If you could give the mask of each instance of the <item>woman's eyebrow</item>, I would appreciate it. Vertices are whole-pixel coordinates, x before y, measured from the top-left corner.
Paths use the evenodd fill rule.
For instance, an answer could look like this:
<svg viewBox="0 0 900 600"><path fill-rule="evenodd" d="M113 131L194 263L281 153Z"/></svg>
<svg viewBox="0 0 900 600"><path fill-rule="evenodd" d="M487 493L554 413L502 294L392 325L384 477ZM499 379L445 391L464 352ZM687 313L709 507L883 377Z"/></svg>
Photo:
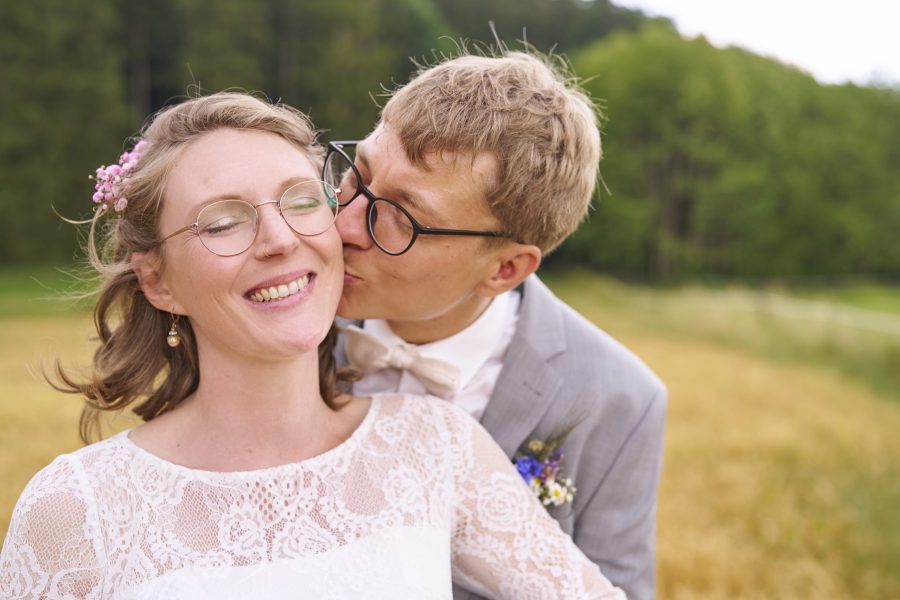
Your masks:
<svg viewBox="0 0 900 600"><path fill-rule="evenodd" d="M224 192L205 197L192 208L192 210L200 210L215 202L225 200L238 200L247 201L245 197L240 193L232 192ZM279 193L283 193L289 188L297 184L308 181L315 181L315 179L309 176L297 175L288 178L282 181L278 187Z"/></svg>

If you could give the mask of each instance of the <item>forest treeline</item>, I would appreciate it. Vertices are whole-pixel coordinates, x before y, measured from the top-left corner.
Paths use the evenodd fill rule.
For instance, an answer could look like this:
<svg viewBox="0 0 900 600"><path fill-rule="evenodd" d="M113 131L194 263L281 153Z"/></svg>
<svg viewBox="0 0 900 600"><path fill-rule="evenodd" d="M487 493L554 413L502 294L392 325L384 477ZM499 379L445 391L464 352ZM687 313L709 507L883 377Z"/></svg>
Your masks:
<svg viewBox="0 0 900 600"><path fill-rule="evenodd" d="M740 277L754 279L831 279L856 276L900 280L900 91L850 85L819 85L810 75L739 49L717 50L704 39L684 40L669 29L648 25L635 34L615 34L585 48L573 56L577 73L594 78L585 84L594 97L604 99L608 117L604 130L605 156L600 169L611 197L602 193L590 220L557 257L640 279L665 279L698 276Z"/></svg>
<svg viewBox="0 0 900 600"><path fill-rule="evenodd" d="M548 262L584 266L644 281L712 275L741 278L866 275L889 278L900 277L900 103L898 90L852 86L824 86L800 71L737 49L719 50L702 39L682 39L669 22L617 7L604 0L293 0L36 0L0 3L0 260L5 264L70 261L76 249L76 232L53 212L76 218L90 214L92 183L86 178L99 164L113 162L148 114L189 94L232 88L256 91L306 111L327 138L364 136L374 124L382 91L406 81L414 67L411 57L426 62L443 52L454 52L460 38L492 42L491 21L501 39L515 49L523 37L539 50L565 53L604 114L602 181L590 220Z"/></svg>

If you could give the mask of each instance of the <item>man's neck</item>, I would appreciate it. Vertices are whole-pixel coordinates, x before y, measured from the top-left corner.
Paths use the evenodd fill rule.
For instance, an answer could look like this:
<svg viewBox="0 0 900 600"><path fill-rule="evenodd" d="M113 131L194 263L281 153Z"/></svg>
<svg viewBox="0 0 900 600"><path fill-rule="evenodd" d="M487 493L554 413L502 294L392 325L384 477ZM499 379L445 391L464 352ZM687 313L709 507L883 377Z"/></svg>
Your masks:
<svg viewBox="0 0 900 600"><path fill-rule="evenodd" d="M493 299L473 295L469 300L456 306L439 316L431 319L411 321L401 320L387 320L393 332L406 342L418 345L429 343L448 338L458 333L471 325L487 308Z"/></svg>

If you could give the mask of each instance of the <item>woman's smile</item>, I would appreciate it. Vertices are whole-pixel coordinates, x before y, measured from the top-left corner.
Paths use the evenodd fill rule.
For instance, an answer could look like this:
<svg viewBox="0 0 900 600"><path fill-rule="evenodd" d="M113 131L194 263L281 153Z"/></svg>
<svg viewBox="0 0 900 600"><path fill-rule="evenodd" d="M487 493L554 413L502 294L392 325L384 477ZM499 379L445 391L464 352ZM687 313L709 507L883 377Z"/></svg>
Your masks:
<svg viewBox="0 0 900 600"><path fill-rule="evenodd" d="M308 295L311 290L310 286L316 275L310 271L298 277L293 275L286 277L281 277L271 281L264 282L248 292L245 297L256 303L281 303L288 298L295 297L299 299Z"/></svg>

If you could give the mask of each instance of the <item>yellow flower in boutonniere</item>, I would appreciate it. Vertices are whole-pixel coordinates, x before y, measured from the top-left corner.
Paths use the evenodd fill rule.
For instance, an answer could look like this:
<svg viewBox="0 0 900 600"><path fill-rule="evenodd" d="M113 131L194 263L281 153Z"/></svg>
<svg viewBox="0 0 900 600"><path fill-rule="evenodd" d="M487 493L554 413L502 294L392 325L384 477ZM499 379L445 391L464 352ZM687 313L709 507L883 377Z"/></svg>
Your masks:
<svg viewBox="0 0 900 600"><path fill-rule="evenodd" d="M544 506L557 506L572 502L577 490L571 478L566 478L561 467L565 456L562 445L570 433L583 417L574 420L568 425L544 440L533 439L524 445L524 449L514 456L513 461L519 474Z"/></svg>

